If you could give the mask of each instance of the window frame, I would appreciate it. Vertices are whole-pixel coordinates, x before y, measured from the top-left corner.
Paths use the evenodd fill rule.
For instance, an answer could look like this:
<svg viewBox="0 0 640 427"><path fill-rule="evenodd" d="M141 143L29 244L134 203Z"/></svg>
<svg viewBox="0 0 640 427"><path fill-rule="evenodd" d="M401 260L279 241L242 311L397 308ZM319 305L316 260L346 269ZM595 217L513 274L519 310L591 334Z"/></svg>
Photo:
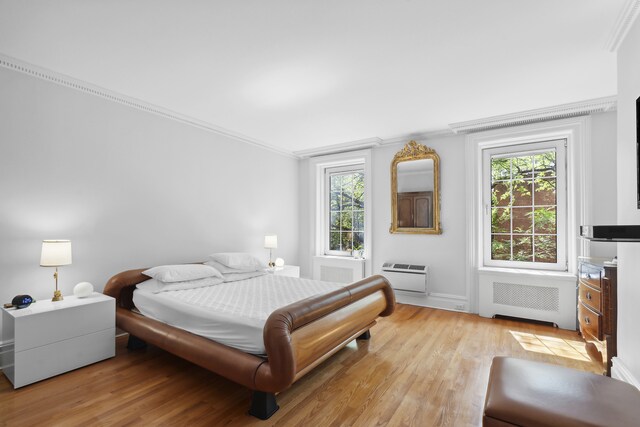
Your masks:
<svg viewBox="0 0 640 427"><path fill-rule="evenodd" d="M361 163L352 164L337 166L324 167L324 202L323 217L324 229L323 233L324 241L324 255L353 257L352 251L334 250L330 250L331 222L331 197L330 176L336 174L363 173L363 178L364 190L363 195L364 201L362 210L364 214L364 224L362 232L364 236L363 245L363 249L366 245L367 234L366 236L367 217L366 213L367 209L367 188L365 165Z"/></svg>
<svg viewBox="0 0 640 427"><path fill-rule="evenodd" d="M514 144L497 145L482 149L482 181L481 185L482 201L482 231L483 265L489 267L516 268L539 270L568 271L567 255L568 191L567 156L567 141L564 137L559 139L531 141ZM513 157L551 150L556 149L556 212L557 258L555 263L550 263L504 260L491 260L491 158L496 156Z"/></svg>

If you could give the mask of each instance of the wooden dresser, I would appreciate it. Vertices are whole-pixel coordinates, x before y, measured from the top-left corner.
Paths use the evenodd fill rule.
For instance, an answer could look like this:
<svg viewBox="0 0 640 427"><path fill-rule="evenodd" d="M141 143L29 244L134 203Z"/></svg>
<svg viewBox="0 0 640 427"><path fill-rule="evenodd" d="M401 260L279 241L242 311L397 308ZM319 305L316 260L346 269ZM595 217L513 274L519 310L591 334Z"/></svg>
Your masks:
<svg viewBox="0 0 640 427"><path fill-rule="evenodd" d="M603 370L607 376L611 376L611 360L617 353L617 268L615 264L609 263L600 258L579 257L578 308L578 316L580 333L587 342L587 350L589 355L603 364Z"/></svg>

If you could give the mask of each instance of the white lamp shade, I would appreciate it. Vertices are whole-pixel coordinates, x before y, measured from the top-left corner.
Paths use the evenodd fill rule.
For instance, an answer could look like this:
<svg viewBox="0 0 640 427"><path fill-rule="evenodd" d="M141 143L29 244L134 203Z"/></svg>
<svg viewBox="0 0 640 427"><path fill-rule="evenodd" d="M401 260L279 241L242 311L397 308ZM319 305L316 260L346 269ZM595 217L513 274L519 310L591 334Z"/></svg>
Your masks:
<svg viewBox="0 0 640 427"><path fill-rule="evenodd" d="M277 247L277 235L266 235L265 237L264 244L264 248L269 249L276 249Z"/></svg>
<svg viewBox="0 0 640 427"><path fill-rule="evenodd" d="M71 240L43 240L40 265L47 267L53 267L73 264L72 263L72 259Z"/></svg>

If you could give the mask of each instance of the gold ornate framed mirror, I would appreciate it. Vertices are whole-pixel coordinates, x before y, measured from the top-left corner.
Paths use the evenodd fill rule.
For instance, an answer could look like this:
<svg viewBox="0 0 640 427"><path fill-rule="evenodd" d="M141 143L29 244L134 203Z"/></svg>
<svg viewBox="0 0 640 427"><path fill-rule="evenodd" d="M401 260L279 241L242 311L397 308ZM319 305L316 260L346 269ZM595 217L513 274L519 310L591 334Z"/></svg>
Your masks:
<svg viewBox="0 0 640 427"><path fill-rule="evenodd" d="M391 164L391 199L392 219L390 233L420 234L441 234L440 215L439 170L439 157L434 150L412 140L396 153Z"/></svg>

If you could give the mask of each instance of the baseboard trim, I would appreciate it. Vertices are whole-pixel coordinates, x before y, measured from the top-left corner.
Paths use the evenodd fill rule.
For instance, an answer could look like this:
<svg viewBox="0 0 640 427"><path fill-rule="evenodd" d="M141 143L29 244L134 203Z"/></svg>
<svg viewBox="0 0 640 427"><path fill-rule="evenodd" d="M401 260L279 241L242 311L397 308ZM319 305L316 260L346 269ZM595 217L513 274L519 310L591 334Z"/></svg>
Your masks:
<svg viewBox="0 0 640 427"><path fill-rule="evenodd" d="M414 305L424 307L440 309L459 312L469 312L469 308L468 299L463 296L448 294L433 293L426 295L413 292L394 290L397 302L405 304Z"/></svg>
<svg viewBox="0 0 640 427"><path fill-rule="evenodd" d="M619 357L612 357L612 377L623 381L628 383L632 385L640 390L640 380L634 377L630 370L627 367L621 360Z"/></svg>

